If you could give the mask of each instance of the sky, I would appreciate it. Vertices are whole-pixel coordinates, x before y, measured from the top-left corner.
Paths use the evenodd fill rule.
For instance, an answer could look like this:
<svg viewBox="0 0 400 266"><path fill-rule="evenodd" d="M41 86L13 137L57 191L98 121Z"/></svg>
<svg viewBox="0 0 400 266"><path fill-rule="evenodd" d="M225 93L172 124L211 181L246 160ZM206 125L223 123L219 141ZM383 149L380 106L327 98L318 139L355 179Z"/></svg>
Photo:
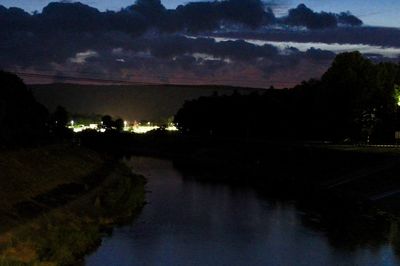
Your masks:
<svg viewBox="0 0 400 266"><path fill-rule="evenodd" d="M82 0L83 5L66 1L49 5L49 0L0 0L0 5L20 7L29 13L11 9L0 8L0 68L23 75L27 83L47 82L110 83L193 84L197 85L212 84L252 87L292 87L304 80L321 77L338 53L358 51L375 62L400 62L400 17L394 12L400 9L400 0L355 0L351 1L327 0L305 0L301 2L296 0L272 0L273 11L267 9L261 0L226 0L222 2L189 5L187 0L138 0ZM181 8L172 12L166 11L162 4L169 9L175 9L177 5L182 4ZM129 10L120 11L122 7L131 6ZM107 10L116 12L103 12Z"/></svg>
<svg viewBox="0 0 400 266"><path fill-rule="evenodd" d="M304 0L300 1L296 0L284 0L280 1L276 1L289 8L294 7L301 3L305 4L316 11L321 11L321 10L334 12L349 11L359 17L368 25L395 27L400 27L400 17L398 13L400 9L400 1L396 0L348 0L344 1L334 0ZM95 7L101 10L119 10L121 7L125 7L134 3L134 0L82 0L81 2ZM0 4L7 7L14 6L20 7L28 11L38 10L39 11L51 1L47 0L0 0ZM187 0L162 0L163 4L168 8L174 8L178 5L187 3Z"/></svg>

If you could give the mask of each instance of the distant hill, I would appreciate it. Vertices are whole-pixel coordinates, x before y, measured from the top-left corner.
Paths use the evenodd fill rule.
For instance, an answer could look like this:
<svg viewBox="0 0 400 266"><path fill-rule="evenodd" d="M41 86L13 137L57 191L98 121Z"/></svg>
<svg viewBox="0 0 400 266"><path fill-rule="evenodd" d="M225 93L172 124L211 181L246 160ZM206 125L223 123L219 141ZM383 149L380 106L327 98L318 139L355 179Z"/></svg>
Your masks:
<svg viewBox="0 0 400 266"><path fill-rule="evenodd" d="M136 120L145 120L158 121L163 120L174 115L183 104L187 100L198 98L202 96L209 96L216 92L220 95L231 95L235 90L244 95L261 89L253 89L217 86L196 86L162 85L140 86L142 85L128 86L118 86L114 85L106 86L100 85L56 84L50 84L48 85L29 85L38 101L45 105L51 112L59 105L66 107L70 113L89 114L108 114L131 121Z"/></svg>

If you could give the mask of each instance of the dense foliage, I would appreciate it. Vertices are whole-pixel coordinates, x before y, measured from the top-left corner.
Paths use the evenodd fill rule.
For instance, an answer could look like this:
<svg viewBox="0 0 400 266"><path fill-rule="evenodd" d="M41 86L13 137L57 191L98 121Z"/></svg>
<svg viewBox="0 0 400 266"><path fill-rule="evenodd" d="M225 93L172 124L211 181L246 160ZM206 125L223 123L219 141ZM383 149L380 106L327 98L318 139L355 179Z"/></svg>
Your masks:
<svg viewBox="0 0 400 266"><path fill-rule="evenodd" d="M10 73L0 71L0 146L13 143L28 143L42 136L47 133L46 125L48 118L48 113L45 107L38 103L34 98L30 90L25 85L22 80L15 75Z"/></svg>
<svg viewBox="0 0 400 266"><path fill-rule="evenodd" d="M272 139L317 140L354 141L373 141L380 142L393 140L397 122L398 107L397 102L398 86L400 82L400 64L384 63L374 64L357 52L338 54L332 65L320 80L311 80L303 83L290 90L286 89L280 90L270 89L258 94L222 96L216 95L186 102L176 115L175 120L181 130L187 134L246 137L258 137Z"/></svg>

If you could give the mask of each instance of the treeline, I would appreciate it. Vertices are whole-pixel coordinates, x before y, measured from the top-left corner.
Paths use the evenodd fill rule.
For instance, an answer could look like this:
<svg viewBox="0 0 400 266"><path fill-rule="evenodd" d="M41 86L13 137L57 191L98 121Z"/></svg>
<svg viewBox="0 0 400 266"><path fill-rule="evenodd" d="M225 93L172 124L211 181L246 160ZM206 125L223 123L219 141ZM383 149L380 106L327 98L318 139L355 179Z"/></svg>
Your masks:
<svg viewBox="0 0 400 266"><path fill-rule="evenodd" d="M176 115L174 121L183 134L234 137L293 140L324 140L358 142L393 142L395 130L400 130L399 122L400 118L399 106L400 100L400 64L388 63L375 64L357 52L338 55L331 66L320 80L310 80L290 89L269 89L262 92L243 95L236 93L230 96L220 96L216 93L212 96L186 102ZM64 137L72 134L66 127L70 121L67 111L60 107L52 114L42 105L36 101L32 93L16 75L0 71L0 147L17 144L31 143L37 140L60 136ZM120 131L125 125L122 119L115 120L105 115L102 119L104 129Z"/></svg>
<svg viewBox="0 0 400 266"><path fill-rule="evenodd" d="M17 75L8 72L0 71L0 148L5 147L9 147L22 146L45 142L50 142L68 139L72 139L73 131L67 127L75 123L74 118L64 107L58 106L55 111L51 113L41 104L37 102L32 92ZM98 115L86 116L86 118L81 116L75 116L81 120L101 122L101 127L106 131L122 131L125 122L119 118L115 120L109 115L102 116Z"/></svg>
<svg viewBox="0 0 400 266"><path fill-rule="evenodd" d="M358 142L386 142L394 140L394 133L398 126L399 112L398 104L400 95L400 64L382 63L376 64L365 58L358 52L339 54L331 66L320 80L312 80L305 82L291 89L269 89L264 92L247 95L234 94L230 96L218 96L202 97L196 100L186 102L175 116L175 122L184 134L203 135L211 135L225 137L253 137L270 139L315 140L324 140Z"/></svg>
<svg viewBox="0 0 400 266"><path fill-rule="evenodd" d="M68 112L62 107L58 107L52 114L43 105L36 101L32 92L17 75L11 73L0 71L0 147L10 147L30 145L36 143L47 142L56 139L72 138L72 133L67 127L70 120Z"/></svg>
<svg viewBox="0 0 400 266"><path fill-rule="evenodd" d="M28 89L20 78L13 74L0 71L0 146L9 145L13 143L28 143L40 138L45 134L47 134L47 125L49 122L49 113L46 108L37 102L34 98L32 92Z"/></svg>

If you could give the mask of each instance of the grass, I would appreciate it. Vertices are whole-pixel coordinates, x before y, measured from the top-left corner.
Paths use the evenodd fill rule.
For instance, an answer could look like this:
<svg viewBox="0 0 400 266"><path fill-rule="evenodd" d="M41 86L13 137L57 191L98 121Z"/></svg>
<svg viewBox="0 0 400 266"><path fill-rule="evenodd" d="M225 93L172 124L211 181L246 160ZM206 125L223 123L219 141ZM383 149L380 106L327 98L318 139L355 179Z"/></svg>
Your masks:
<svg viewBox="0 0 400 266"><path fill-rule="evenodd" d="M62 184L75 182L79 182L86 176L97 169L102 165L104 159L98 154L91 151L65 145L66 146L51 146L33 149L23 149L16 151L0 152L0 197L2 200L0 203L0 211L10 207L23 199L29 199L46 192Z"/></svg>
<svg viewBox="0 0 400 266"><path fill-rule="evenodd" d="M113 164L111 170L103 172L104 176L93 176L93 173L102 168L106 162L100 155L88 150L77 148L55 146L41 149L15 152L9 152L0 156L7 159L11 168L8 172L8 178L12 178L9 173L18 173L6 189L1 191L10 202L1 205L0 211L7 214L12 214L16 213L12 206L19 202L35 198L46 193L51 196L55 193L47 193L63 184L76 183L84 184L86 188L84 192L76 195L63 205L52 208L47 208L45 212L40 212L32 218L19 217L12 220L12 226L2 226L7 229L0 232L0 265L70 265L75 263L89 251L98 245L101 238L104 234L104 229L131 217L140 210L143 205L145 192L144 187L145 181L143 177L132 174L129 168L119 163ZM0 183L7 184L3 177L7 176L2 174ZM40 169L32 167L38 162ZM23 182L23 186L19 187L17 182ZM37 156L45 156L39 160ZM17 188L15 192L10 188ZM1 227L4 220L0 220ZM34 163L28 158L33 158ZM22 166L18 170L16 166ZM49 201L49 196L45 199Z"/></svg>

